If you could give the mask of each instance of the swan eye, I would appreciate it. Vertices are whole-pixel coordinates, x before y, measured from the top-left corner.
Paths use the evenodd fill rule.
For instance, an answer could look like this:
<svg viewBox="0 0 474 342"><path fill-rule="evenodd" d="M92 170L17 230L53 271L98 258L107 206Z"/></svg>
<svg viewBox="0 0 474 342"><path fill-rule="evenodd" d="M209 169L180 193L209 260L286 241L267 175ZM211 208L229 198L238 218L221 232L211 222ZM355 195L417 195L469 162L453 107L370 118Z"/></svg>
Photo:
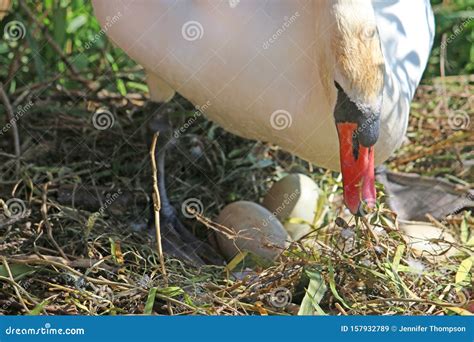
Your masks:
<svg viewBox="0 0 474 342"><path fill-rule="evenodd" d="M368 28L364 28L362 34L363 32L363 37L366 39L370 39L374 38L374 37L376 33L376 29L371 27L366 27Z"/></svg>

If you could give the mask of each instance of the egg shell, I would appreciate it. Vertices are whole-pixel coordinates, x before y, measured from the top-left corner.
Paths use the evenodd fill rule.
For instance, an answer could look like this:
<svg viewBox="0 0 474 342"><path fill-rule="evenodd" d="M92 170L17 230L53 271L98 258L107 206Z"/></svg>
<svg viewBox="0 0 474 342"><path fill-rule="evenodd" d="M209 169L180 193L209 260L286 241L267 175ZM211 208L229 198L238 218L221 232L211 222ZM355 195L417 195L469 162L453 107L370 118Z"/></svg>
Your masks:
<svg viewBox="0 0 474 342"><path fill-rule="evenodd" d="M230 260L241 251L248 251L263 258L274 260L282 251L288 247L290 239L282 224L265 208L255 203L247 201L239 201L227 205L220 213L216 220L217 223L231 229L238 237L234 239L230 239L223 233L217 233L217 240L220 248L225 257Z"/></svg>
<svg viewBox="0 0 474 342"><path fill-rule="evenodd" d="M418 223L415 222L411 223L401 223L400 228L409 247L413 249L417 255L421 256L433 263L444 261L448 258L456 254L456 249L452 247L450 243L455 243L456 241L452 235L439 228L426 223ZM435 240L444 240L447 242L439 241Z"/></svg>
<svg viewBox="0 0 474 342"><path fill-rule="evenodd" d="M320 194L320 190L317 184L308 176L301 174L290 174L277 182L273 185L263 199L262 205L275 215L284 226L293 240L297 240L310 232L311 228L308 224L287 222L289 218L295 218L303 220L306 222L313 223L315 212Z"/></svg>

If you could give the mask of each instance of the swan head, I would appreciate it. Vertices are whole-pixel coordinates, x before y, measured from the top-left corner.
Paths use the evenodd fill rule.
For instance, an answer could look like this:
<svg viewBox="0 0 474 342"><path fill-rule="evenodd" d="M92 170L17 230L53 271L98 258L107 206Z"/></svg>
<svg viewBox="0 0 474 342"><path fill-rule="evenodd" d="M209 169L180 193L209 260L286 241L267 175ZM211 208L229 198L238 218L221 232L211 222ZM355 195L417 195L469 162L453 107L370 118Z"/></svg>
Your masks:
<svg viewBox="0 0 474 342"><path fill-rule="evenodd" d="M333 2L333 10L335 22L332 38L332 48L334 59L334 82L337 92L337 98L334 113L338 133L341 170L343 176L345 204L353 214L362 215L365 204L370 207L375 206L374 146L379 137L380 119L383 97L385 68L380 38L378 32L373 8L370 0L346 0Z"/></svg>

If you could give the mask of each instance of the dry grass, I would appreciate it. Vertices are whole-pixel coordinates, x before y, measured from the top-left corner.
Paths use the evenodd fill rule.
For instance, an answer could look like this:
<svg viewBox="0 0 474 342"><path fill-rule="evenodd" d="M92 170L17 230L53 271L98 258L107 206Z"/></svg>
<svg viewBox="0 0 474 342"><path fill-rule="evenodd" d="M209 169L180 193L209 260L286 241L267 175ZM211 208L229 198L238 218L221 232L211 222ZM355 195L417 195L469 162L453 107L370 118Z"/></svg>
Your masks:
<svg viewBox="0 0 474 342"><path fill-rule="evenodd" d="M251 265L253 270L237 280L225 267L209 266L198 269L167 256L165 264L169 279L166 285L151 237L136 230L150 218L151 171L147 145L147 122L152 113L141 94L130 94L126 97L105 92L74 91L39 83L14 94L34 103L19 123L22 153L19 163L13 155L0 153L0 197L6 202L14 198L22 200L25 210L13 215L0 210L0 252L3 264L0 268L0 314L88 314L92 315L153 313L238 315L247 314L296 314L312 276L319 273L327 288L315 310L329 314L441 314L466 313L474 298L472 283L455 283L461 260L473 254L473 218L467 213L454 214L444 222L436 222L456 237L458 255L435 265L414 256L397 230L394 216L382 203L370 219L369 226L380 233L375 238L362 222L336 220L342 212L337 174L317 169L271 145L243 140L233 136L200 117L183 134L168 158L169 194L176 208L185 200L196 196L204 205L204 215L212 219L227 203L241 199L258 202L274 181L290 171L310 174L324 192L326 209L322 222L305 241L295 243L271 266L249 256L236 269ZM391 167L399 170L446 177L469 187L474 182L472 167L474 138L470 129L454 130L447 122L449 113L459 110L472 115L473 80L454 79L440 87L437 82L420 87L414 104L407 143L390 162ZM158 110L171 110L175 127L179 127L193 116L191 104L178 97ZM114 114L115 125L107 130L97 130L91 123L92 114L100 107L104 107ZM286 306L273 305L271 296L280 286L290 290L293 301ZM211 232L195 220L184 220L188 227L204 240ZM106 189L109 194L122 193L111 205L95 200ZM68 201L64 188L82 194L82 199L72 203ZM346 240L348 230L356 235Z"/></svg>

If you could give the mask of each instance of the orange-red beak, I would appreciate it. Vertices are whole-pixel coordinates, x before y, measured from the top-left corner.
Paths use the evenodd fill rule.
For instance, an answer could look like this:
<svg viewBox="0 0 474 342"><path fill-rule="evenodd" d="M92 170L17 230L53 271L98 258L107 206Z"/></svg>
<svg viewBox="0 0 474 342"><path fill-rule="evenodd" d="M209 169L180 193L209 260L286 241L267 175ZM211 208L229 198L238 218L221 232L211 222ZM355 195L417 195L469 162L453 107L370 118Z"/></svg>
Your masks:
<svg viewBox="0 0 474 342"><path fill-rule="evenodd" d="M364 206L373 207L376 201L374 159L374 146L366 147L360 144L357 136L358 132L358 127L357 123L347 122L337 122L337 127L340 149L340 160L343 182L344 202L351 212L356 215L364 215Z"/></svg>

